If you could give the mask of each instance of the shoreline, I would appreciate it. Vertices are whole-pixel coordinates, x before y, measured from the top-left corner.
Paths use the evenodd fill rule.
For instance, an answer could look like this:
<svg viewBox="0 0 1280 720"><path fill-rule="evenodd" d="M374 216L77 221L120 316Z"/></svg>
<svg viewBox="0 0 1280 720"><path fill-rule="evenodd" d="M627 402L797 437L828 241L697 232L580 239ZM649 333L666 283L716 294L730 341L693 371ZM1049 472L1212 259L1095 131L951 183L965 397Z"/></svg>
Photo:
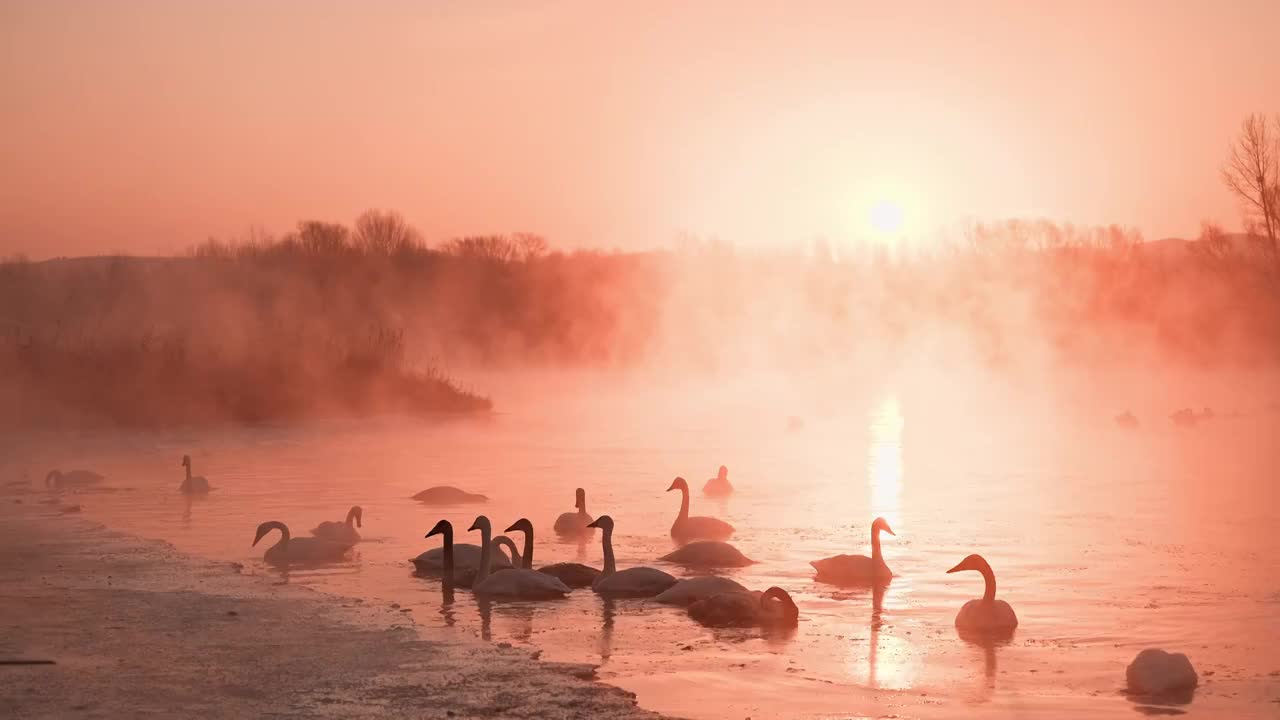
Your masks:
<svg viewBox="0 0 1280 720"><path fill-rule="evenodd" d="M634 694L596 680L593 665L544 662L533 652L447 633L425 633L408 613L240 572L239 565L184 555L165 542L134 537L40 503L38 493L0 495L0 588L0 660L52 660L57 664L0 666L0 705L20 718L156 716L247 717L371 717L375 716L648 719L663 717L638 707Z"/></svg>

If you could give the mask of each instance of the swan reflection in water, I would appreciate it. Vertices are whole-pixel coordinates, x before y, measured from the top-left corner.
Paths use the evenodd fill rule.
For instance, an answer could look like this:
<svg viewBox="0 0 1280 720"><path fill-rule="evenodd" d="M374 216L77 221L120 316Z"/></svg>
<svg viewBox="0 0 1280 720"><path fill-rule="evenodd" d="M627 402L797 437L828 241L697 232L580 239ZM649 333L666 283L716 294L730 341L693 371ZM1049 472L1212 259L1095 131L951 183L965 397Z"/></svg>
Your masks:
<svg viewBox="0 0 1280 720"><path fill-rule="evenodd" d="M602 630L599 641L599 653L602 665L608 662L612 655L613 635L617 605L617 601L610 597L600 595L602 602Z"/></svg>

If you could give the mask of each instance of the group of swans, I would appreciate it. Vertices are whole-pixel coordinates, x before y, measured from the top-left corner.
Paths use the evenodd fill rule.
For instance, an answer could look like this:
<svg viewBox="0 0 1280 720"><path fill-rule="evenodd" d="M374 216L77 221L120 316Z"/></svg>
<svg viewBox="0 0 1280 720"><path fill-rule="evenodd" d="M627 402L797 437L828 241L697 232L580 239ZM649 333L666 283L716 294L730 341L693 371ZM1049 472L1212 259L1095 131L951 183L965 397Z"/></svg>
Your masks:
<svg viewBox="0 0 1280 720"><path fill-rule="evenodd" d="M962 632L989 636L1012 632L1019 624L1016 615L1009 603L995 598L996 584L994 572L988 562L981 555L971 554L947 572L976 571L983 575L986 589L982 598L969 601L962 607L955 620L956 627ZM872 556L844 554L810 562L816 571L815 580L836 585L881 587L892 581L893 575L882 555L880 532L896 535L884 518L876 518L871 525Z"/></svg>
<svg viewBox="0 0 1280 720"><path fill-rule="evenodd" d="M46 488L52 490L65 490L78 489L95 486L102 483L107 479L101 474L90 470L78 469L65 472L55 469L49 471L45 479ZM180 492L190 495L201 495L206 494L212 489L207 479L202 476L192 476L191 459L189 455L182 455L182 465L185 469L185 478L179 488Z"/></svg>
<svg viewBox="0 0 1280 720"><path fill-rule="evenodd" d="M284 567L297 565L308 566L341 561L361 538L356 528L362 526L363 509L359 506L352 506L348 512L344 521L324 521L311 530L313 537L292 537L289 529L285 523L278 521L263 522L258 526L252 546L256 545L273 530L279 530L282 538L264 553L264 560L276 566Z"/></svg>

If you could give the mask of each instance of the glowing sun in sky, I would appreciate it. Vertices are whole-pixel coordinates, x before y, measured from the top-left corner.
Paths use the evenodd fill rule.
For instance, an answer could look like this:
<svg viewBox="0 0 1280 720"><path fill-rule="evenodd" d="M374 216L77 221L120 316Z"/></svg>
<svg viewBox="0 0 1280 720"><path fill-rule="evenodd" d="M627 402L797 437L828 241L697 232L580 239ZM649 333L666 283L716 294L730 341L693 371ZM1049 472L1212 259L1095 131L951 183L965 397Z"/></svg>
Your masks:
<svg viewBox="0 0 1280 720"><path fill-rule="evenodd" d="M901 205L891 200L880 200L871 206L868 217L869 224L877 232L886 235L892 235L900 232L904 222L904 213Z"/></svg>

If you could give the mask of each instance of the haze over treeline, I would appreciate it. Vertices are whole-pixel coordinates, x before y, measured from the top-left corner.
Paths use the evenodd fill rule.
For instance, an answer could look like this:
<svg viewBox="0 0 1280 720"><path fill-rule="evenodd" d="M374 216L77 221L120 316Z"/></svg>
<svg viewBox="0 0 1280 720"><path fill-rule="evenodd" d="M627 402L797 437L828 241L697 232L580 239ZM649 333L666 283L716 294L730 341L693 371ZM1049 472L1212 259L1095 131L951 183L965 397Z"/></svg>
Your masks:
<svg viewBox="0 0 1280 720"><path fill-rule="evenodd" d="M1249 238L1226 235L1209 225L1199 241L1143 243L1136 232L1118 228L1083 228L1020 220L974 225L954 245L923 251L871 246L834 250L820 242L801 252L741 251L723 242L690 240L676 250L642 253L558 252L536 235L463 237L430 247L396 213L372 211L347 225L307 221L288 233L226 243L210 241L177 258L86 258L33 262L13 260L0 267L0 326L6 379L25 382L26 406L64 405L139 423L184 416L253 419L350 411L469 409L485 406L437 395L407 404L403 387L386 379L423 373L451 388L441 369L462 376L476 368L661 368L691 373L767 368L791 371L912 356L940 366L976 365L1005 370L1031 366L1094 368L1152 365L1198 368L1271 367L1280 361L1280 278L1275 261ZM150 410L107 411L125 401ZM201 395L185 405L174 398Z"/></svg>

